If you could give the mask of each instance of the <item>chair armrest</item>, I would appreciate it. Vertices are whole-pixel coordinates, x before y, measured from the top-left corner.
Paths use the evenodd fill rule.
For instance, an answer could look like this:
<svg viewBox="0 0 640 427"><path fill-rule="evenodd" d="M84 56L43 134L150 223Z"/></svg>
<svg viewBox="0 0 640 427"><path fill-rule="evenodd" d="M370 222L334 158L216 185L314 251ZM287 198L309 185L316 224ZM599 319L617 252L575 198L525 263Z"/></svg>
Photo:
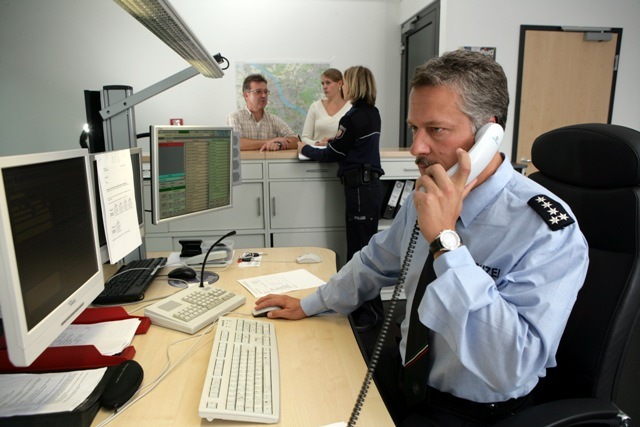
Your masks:
<svg viewBox="0 0 640 427"><path fill-rule="evenodd" d="M494 427L558 427L574 425L579 422L590 421L594 421L605 422L609 425L616 426L630 426L630 418L611 403L599 399L591 398L584 398L582 399L569 399L550 402L528 408L494 425Z"/></svg>

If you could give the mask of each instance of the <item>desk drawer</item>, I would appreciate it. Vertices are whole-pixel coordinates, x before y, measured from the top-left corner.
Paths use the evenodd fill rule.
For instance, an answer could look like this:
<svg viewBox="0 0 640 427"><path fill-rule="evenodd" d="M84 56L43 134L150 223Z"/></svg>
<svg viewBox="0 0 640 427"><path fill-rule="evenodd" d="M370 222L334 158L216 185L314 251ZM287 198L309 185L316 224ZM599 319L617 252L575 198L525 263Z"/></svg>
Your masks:
<svg viewBox="0 0 640 427"><path fill-rule="evenodd" d="M263 167L262 163L255 163L241 162L242 174L242 180L262 180L264 177L263 171Z"/></svg>
<svg viewBox="0 0 640 427"><path fill-rule="evenodd" d="M385 174L382 179L417 179L420 175L418 167L413 160L384 160L381 164Z"/></svg>
<svg viewBox="0 0 640 427"><path fill-rule="evenodd" d="M306 179L329 178L337 178L337 163L325 163L306 161L308 162L282 163L268 163L268 171L269 179Z"/></svg>

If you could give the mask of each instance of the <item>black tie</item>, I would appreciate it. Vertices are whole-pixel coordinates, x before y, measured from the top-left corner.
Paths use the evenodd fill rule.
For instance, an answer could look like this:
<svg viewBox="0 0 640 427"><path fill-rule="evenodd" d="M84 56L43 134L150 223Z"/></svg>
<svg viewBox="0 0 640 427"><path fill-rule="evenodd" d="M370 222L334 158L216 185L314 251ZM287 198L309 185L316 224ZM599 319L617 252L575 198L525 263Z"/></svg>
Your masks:
<svg viewBox="0 0 640 427"><path fill-rule="evenodd" d="M427 355L429 348L429 344L428 340L429 330L425 325L421 323L418 313L418 307L424 295L427 285L437 278L436 277L433 266L433 256L429 254L422 270L413 300L411 310L409 328L406 347L403 382L405 395L409 406L413 406L423 401L426 397L427 365Z"/></svg>

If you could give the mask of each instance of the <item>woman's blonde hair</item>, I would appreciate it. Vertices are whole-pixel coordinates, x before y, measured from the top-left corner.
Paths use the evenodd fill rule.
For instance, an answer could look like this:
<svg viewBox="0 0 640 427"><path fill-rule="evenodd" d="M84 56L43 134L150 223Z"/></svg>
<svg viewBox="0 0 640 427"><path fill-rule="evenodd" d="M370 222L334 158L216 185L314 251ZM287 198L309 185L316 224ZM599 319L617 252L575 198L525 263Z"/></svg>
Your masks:
<svg viewBox="0 0 640 427"><path fill-rule="evenodd" d="M347 98L354 103L359 100L362 100L370 106L374 106L375 104L377 92L376 87L375 80L371 71L367 68L363 66L354 66L346 69L344 73L344 80L346 83L348 88Z"/></svg>

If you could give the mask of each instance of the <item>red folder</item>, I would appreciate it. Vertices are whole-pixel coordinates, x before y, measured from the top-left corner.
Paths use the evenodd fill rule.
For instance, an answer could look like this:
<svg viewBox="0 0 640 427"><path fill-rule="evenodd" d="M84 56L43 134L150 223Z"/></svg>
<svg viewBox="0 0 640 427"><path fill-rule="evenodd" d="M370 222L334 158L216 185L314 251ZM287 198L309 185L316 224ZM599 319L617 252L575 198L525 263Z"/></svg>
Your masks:
<svg viewBox="0 0 640 427"><path fill-rule="evenodd" d="M132 345L124 349L120 354L112 356L104 356L92 345L81 346L49 347L28 367L14 367L9 360L4 338L0 344L0 373L35 372L45 372L90 369L117 365L126 360L133 359L136 350ZM134 318L138 318L142 321L136 331L136 335L146 333L151 325L150 318L138 316L130 316L121 306L110 307L86 308L72 324L90 324Z"/></svg>

